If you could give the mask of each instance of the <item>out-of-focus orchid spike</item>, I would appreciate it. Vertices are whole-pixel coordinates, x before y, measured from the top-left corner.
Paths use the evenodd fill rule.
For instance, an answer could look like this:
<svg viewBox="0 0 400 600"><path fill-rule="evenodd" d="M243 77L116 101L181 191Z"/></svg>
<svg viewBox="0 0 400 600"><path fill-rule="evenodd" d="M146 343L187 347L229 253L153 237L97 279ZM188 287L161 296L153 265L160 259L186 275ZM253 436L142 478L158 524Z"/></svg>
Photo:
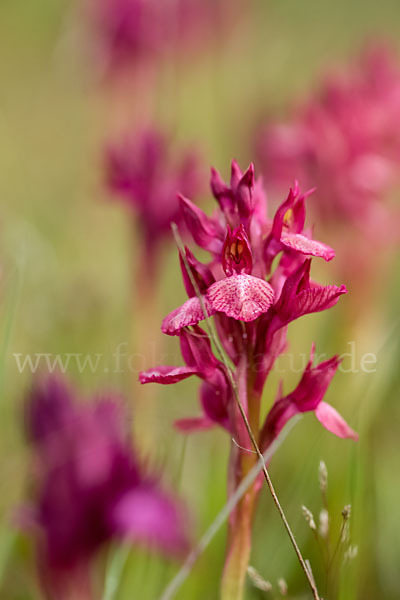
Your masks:
<svg viewBox="0 0 400 600"><path fill-rule="evenodd" d="M263 126L258 125L256 145L260 164L267 179L276 190L286 189L295 175L306 185L317 185L317 191L312 204L313 211L321 222L348 236L347 228L352 227L353 233L386 241L389 234L398 230L398 219L386 201L399 180L400 148L400 136L396 127L394 132L392 123L400 123L400 74L399 61L394 48L387 47L383 50L379 42L372 50L368 45L349 67L338 67L336 74L329 73L322 77L318 87L303 104L294 106L290 120L285 123L267 123Z"/></svg>
<svg viewBox="0 0 400 600"><path fill-rule="evenodd" d="M182 507L177 501L162 491L157 480L144 470L126 433L125 417L120 398L107 395L82 403L63 380L54 376L35 384L27 400L27 426L38 466L39 477L35 483L35 503L32 509L36 526L33 531L36 539L39 568L45 582L52 588L50 597L62 597L57 592L67 573L72 583L78 573L86 572L88 580L91 561L102 547L113 540L123 539L155 547L167 553L180 553L187 548ZM62 419L53 417L62 413Z"/></svg>
<svg viewBox="0 0 400 600"><path fill-rule="evenodd" d="M137 222L142 245L140 258L144 274L150 279L154 279L158 271L157 266L161 256L162 241L171 238L171 222L182 224L182 215L177 197L177 193L188 194L197 194L201 188L199 173L199 161L192 152L186 151L172 160L172 141L166 135L155 129L150 128L137 132L130 132L120 139L109 144L105 153L106 184L112 196L124 202L125 207L131 212Z"/></svg>

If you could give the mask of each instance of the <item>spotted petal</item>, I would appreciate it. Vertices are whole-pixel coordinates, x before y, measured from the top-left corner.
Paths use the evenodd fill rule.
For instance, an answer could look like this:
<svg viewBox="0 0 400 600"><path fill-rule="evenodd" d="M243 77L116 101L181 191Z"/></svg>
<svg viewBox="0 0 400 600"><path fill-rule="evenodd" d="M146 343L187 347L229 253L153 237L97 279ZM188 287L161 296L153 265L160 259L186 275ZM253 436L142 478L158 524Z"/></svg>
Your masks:
<svg viewBox="0 0 400 600"><path fill-rule="evenodd" d="M323 257L327 262L334 258L335 252L333 249L319 241L310 239L303 235L298 233L294 234L295 233L282 232L280 242L287 248L301 253L302 254L318 257Z"/></svg>
<svg viewBox="0 0 400 600"><path fill-rule="evenodd" d="M162 332L168 335L179 335L182 328L196 325L205 318L202 304L197 297L192 297L179 307L170 313L162 322ZM208 316L215 314L216 310L212 308L205 297L204 303Z"/></svg>
<svg viewBox="0 0 400 600"><path fill-rule="evenodd" d="M240 321L249 322L254 320L264 313L267 312L274 300L274 292L270 284L260 278L242 273L218 281L210 286L207 293L207 298L211 307L215 311L222 312L228 316Z"/></svg>

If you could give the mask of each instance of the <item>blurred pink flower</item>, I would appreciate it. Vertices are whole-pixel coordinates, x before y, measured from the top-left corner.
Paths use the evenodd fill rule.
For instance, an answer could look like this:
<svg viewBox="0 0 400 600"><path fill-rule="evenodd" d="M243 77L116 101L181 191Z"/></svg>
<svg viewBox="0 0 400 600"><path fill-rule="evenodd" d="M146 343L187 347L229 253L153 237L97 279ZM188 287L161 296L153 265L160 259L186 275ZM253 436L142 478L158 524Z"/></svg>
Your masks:
<svg viewBox="0 0 400 600"><path fill-rule="evenodd" d="M92 0L91 10L102 58L109 69L117 68L132 61L138 61L158 51L165 43L165 34L160 13L157 9L157 3L153 0Z"/></svg>
<svg viewBox="0 0 400 600"><path fill-rule="evenodd" d="M186 51L195 46L205 49L210 36L220 35L222 30L231 19L231 15L235 12L233 0L89 0L89 18L92 23L100 58L108 70L115 71L127 66L136 65L145 59L160 59L172 51L176 52L184 47Z"/></svg>
<svg viewBox="0 0 400 600"><path fill-rule="evenodd" d="M271 183L285 188L294 176L307 186L315 183L317 190L313 205L321 218L332 224L349 224L368 235L386 237L390 231L395 232L398 227L398 218L394 220L384 202L395 183L399 182L400 152L400 68L392 51L382 45L367 50L352 68L327 77L320 86L319 93L298 106L286 123L278 124L270 122L260 128L257 134L258 163Z"/></svg>
<svg viewBox="0 0 400 600"><path fill-rule="evenodd" d="M75 395L64 381L53 376L35 384L26 403L26 426L29 439L33 443L36 460L35 498L32 513L38 549L39 564L45 584L50 586L50 597L62 598L60 589L68 578L74 577L71 572L82 573L97 551L110 539L122 539L155 547L167 553L179 553L186 547L186 543L179 505L160 489L158 482L144 471L125 431L121 400L110 396L95 398L89 402L78 403Z"/></svg>
<svg viewBox="0 0 400 600"><path fill-rule="evenodd" d="M128 135L117 142L110 144L106 152L106 162L107 184L110 191L115 197L121 199L137 218L139 232L142 239L143 249L142 261L147 272L153 277L163 241L171 236L170 225L172 221L179 223L182 219L177 196L177 192L197 194L200 186L198 160L193 152L185 152L175 163L171 159L170 141L158 131L149 129L144 131Z"/></svg>

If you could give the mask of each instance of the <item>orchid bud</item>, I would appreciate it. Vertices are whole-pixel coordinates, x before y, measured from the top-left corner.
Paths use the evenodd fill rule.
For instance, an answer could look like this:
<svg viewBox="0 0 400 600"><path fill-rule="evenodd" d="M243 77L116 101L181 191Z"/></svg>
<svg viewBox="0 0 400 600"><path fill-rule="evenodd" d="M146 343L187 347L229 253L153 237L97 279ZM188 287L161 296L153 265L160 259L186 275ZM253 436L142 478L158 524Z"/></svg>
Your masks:
<svg viewBox="0 0 400 600"><path fill-rule="evenodd" d="M254 181L254 167L251 163L249 167L239 182L236 194L237 203L240 219L246 219L250 217L254 210L252 197L253 193Z"/></svg>
<svg viewBox="0 0 400 600"><path fill-rule="evenodd" d="M211 177L210 184L212 192L214 196L218 202L221 208L224 212L227 209L232 212L234 205L232 195L232 191L225 183L222 179L219 173L216 169L212 168L211 171Z"/></svg>

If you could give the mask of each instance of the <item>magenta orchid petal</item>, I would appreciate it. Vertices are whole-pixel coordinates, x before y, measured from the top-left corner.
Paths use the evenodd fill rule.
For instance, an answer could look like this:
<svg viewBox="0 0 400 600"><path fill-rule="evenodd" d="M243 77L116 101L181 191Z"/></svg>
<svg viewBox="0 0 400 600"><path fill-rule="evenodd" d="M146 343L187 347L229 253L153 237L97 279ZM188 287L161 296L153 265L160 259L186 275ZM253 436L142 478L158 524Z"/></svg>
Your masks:
<svg viewBox="0 0 400 600"><path fill-rule="evenodd" d="M212 309L216 312L222 312L228 316L241 321L250 322L254 320L262 314L268 311L274 300L274 292L270 284L260 278L255 277L243 273L239 275L234 275L218 281L211 285L206 295Z"/></svg>
<svg viewBox="0 0 400 600"><path fill-rule="evenodd" d="M185 327L196 325L205 318L204 312L201 303L197 297L192 297L179 307L170 313L162 322L162 332L168 335L179 335L180 331ZM216 311L207 300L207 298L204 298L204 303L208 316L212 316Z"/></svg>
<svg viewBox="0 0 400 600"><path fill-rule="evenodd" d="M294 204L296 196L298 195L298 186L296 181L295 189L290 188L289 193L286 199L279 207L275 215L272 226L271 234L274 239L278 241L280 240L285 217L292 208Z"/></svg>
<svg viewBox="0 0 400 600"><path fill-rule="evenodd" d="M344 285L339 287L334 285L326 286L321 286L317 284L310 284L309 276L311 260L307 259L290 275L286 279L279 299L276 304L275 309L280 326L288 323L304 315L328 309L334 306L337 302L340 296L348 292Z"/></svg>
<svg viewBox="0 0 400 600"><path fill-rule="evenodd" d="M305 235L304 227L305 221L305 199L315 191L311 189L300 195L298 183L297 180L293 189L290 189L287 199L281 204L276 213L273 221L271 230L264 243L263 254L266 268L268 272L276 255L282 251L290 254L297 253L319 257L321 257L328 261L332 259L335 255L334 249Z"/></svg>
<svg viewBox="0 0 400 600"><path fill-rule="evenodd" d="M296 297L293 308L293 318L297 318L303 315L322 311L333 307L339 300L340 296L347 293L347 288L343 285L339 287L334 285L330 285L328 286L320 286L312 287L306 290L301 291Z"/></svg>
<svg viewBox="0 0 400 600"><path fill-rule="evenodd" d="M183 196L179 196L181 211L187 227L196 243L202 248L217 253L221 251L223 240L223 231L218 225L218 223L207 217L205 213L189 200Z"/></svg>
<svg viewBox="0 0 400 600"><path fill-rule="evenodd" d="M210 378L221 363L216 359L212 351L210 339L206 332L198 326L195 326L189 330L185 329L181 331L180 336L181 353L185 361L188 366L196 368L199 373L206 378Z"/></svg>
<svg viewBox="0 0 400 600"><path fill-rule="evenodd" d="M322 401L321 401L315 410L315 415L320 422L328 431L341 438L349 438L358 441L359 437L357 433L350 427L336 410L330 405Z"/></svg>
<svg viewBox="0 0 400 600"><path fill-rule="evenodd" d="M203 382L200 391L200 397L204 412L207 418L228 430L230 430L230 425L228 409L228 404L231 397L230 388L229 384L222 374L221 375L215 385L210 384L207 380Z"/></svg>
<svg viewBox="0 0 400 600"><path fill-rule="evenodd" d="M165 366L161 366L139 373L139 380L141 384L153 383L166 384L174 384L187 378L193 375L198 375L198 369L195 367L183 366L185 367Z"/></svg>
<svg viewBox="0 0 400 600"><path fill-rule="evenodd" d="M335 251L328 246L316 240L310 239L299 233L292 233L282 232L280 240L283 246L289 250L293 250L302 254L309 255L316 257L321 257L328 261L332 260L335 255Z"/></svg>
<svg viewBox="0 0 400 600"><path fill-rule="evenodd" d="M211 171L211 179L210 184L212 192L216 200L217 200L222 211L232 212L234 208L234 204L232 191L229 186L227 186L216 169L212 168Z"/></svg>

